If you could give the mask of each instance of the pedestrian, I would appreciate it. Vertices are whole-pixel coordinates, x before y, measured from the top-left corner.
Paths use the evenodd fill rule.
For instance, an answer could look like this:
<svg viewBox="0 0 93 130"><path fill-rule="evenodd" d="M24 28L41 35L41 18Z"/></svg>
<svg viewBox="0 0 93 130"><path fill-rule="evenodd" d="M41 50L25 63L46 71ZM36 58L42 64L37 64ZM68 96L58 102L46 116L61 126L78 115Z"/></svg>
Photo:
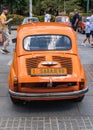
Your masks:
<svg viewBox="0 0 93 130"><path fill-rule="evenodd" d="M72 28L76 31L78 26L79 18L79 14L77 9L74 9L74 14L72 20Z"/></svg>
<svg viewBox="0 0 93 130"><path fill-rule="evenodd" d="M3 44L3 34L1 30L0 31L0 46L4 45Z"/></svg>
<svg viewBox="0 0 93 130"><path fill-rule="evenodd" d="M91 45L93 48L93 15L91 16L90 17L90 28L92 37L91 41Z"/></svg>
<svg viewBox="0 0 93 130"><path fill-rule="evenodd" d="M86 37L81 44L82 45L86 46L85 41L86 43L87 39L90 45L90 17L87 17L86 26L85 27L85 31Z"/></svg>
<svg viewBox="0 0 93 130"><path fill-rule="evenodd" d="M50 16L49 11L46 11L45 14L44 18L44 22L50 22L51 18L51 14Z"/></svg>
<svg viewBox="0 0 93 130"><path fill-rule="evenodd" d="M0 16L0 20L2 24L2 30L4 37L4 41L3 46L1 50L2 54L6 54L10 52L6 49L10 42L10 36L9 32L8 25L13 19L14 18L11 18L7 20L6 14L7 16L8 12L8 9L5 7L3 7L2 12Z"/></svg>
<svg viewBox="0 0 93 130"><path fill-rule="evenodd" d="M0 47L3 43L3 37L2 28L2 24L0 19Z"/></svg>

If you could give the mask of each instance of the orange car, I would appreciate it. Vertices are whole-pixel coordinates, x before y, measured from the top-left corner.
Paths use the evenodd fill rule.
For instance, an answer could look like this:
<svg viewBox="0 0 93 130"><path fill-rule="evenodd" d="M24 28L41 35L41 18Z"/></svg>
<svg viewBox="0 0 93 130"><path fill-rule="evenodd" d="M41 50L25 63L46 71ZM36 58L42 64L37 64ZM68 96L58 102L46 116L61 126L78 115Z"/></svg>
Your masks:
<svg viewBox="0 0 93 130"><path fill-rule="evenodd" d="M34 100L55 100L70 99L74 99L78 101L81 101L88 90L86 86L86 78L84 70L82 65L81 64L78 53L77 48L76 34L71 27L69 27L63 24L63 25L59 23L54 23L50 22L52 23L38 23L21 25L18 29L17 32L17 41L15 51L14 49L13 61L10 68L10 72L8 77L9 89L9 93L13 103L17 103L20 101L25 100L29 101Z"/></svg>
<svg viewBox="0 0 93 130"><path fill-rule="evenodd" d="M55 18L55 22L58 22L63 23L69 26L71 26L70 18L67 16L56 16Z"/></svg>

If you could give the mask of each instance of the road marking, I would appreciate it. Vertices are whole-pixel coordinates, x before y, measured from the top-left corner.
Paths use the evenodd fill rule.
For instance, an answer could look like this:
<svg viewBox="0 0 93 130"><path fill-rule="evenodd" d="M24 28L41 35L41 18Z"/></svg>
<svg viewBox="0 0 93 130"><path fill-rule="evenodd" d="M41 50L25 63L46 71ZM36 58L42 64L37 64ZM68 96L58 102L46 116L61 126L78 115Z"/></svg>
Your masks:
<svg viewBox="0 0 93 130"><path fill-rule="evenodd" d="M10 66L12 63L12 58L8 63L7 65Z"/></svg>

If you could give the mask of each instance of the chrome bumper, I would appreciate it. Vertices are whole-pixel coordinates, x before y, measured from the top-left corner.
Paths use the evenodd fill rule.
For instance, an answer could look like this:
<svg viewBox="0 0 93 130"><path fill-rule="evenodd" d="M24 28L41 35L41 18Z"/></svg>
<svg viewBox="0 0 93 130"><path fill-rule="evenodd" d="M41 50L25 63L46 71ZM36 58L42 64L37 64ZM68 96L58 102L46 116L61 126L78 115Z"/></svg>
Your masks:
<svg viewBox="0 0 93 130"><path fill-rule="evenodd" d="M11 91L9 88L9 94L14 97L21 98L21 99L24 98L22 99L33 98L31 99L39 98L43 99L44 98L49 98L51 99L55 98L53 99L61 98L65 99L63 98L73 98L75 96L79 96L86 93L87 91L88 93L88 87L82 90L71 92L66 92L62 93L64 92L56 93L22 93Z"/></svg>

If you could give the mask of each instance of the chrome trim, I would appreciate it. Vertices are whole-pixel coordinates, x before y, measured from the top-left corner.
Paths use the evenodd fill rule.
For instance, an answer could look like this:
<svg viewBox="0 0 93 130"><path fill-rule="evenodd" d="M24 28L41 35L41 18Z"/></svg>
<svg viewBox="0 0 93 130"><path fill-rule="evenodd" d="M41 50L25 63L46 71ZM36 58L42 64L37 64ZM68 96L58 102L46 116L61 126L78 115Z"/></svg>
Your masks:
<svg viewBox="0 0 93 130"><path fill-rule="evenodd" d="M63 92L57 93L33 93L35 94L31 93L25 93L15 92L9 89L9 94L14 97L21 98L26 98L24 99L29 98L35 98L33 99L38 98L56 98L54 99L60 98L64 98L78 96L83 94L87 92L88 92L88 87L82 90L72 92L68 92L62 93Z"/></svg>
<svg viewBox="0 0 93 130"><path fill-rule="evenodd" d="M53 61L52 62L50 61L45 61L47 62L43 62L42 65L48 65L46 66L56 65L58 63Z"/></svg>

